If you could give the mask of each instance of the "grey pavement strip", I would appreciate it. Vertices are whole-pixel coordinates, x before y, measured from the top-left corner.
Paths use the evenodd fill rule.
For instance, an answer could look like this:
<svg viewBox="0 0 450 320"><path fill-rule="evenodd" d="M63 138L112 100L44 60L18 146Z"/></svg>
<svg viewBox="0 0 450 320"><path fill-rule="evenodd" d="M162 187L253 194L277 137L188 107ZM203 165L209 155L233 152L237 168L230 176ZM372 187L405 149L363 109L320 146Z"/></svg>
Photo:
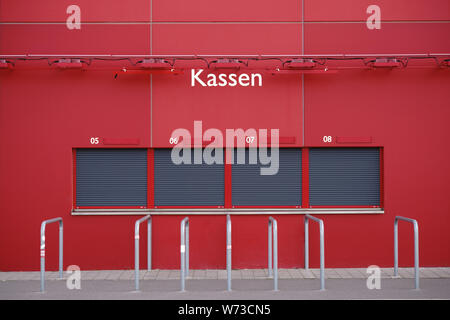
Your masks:
<svg viewBox="0 0 450 320"><path fill-rule="evenodd" d="M140 282L140 292L134 291L134 281L122 280L82 280L80 290L68 290L65 281L47 281L45 293L39 293L39 280L5 281L0 282L0 300L11 299L86 299L94 300L103 299L140 299L189 300L193 299L222 300L234 299L239 300L314 299L450 299L450 278L430 279L421 279L420 290L414 290L414 281L410 279L382 279L380 290L369 290L366 285L366 279L327 279L326 284L326 290L319 290L319 279L279 279L279 291L273 291L273 280L269 279L245 280L233 280L232 291L226 292L226 280L205 279L201 280L191 280L186 282L186 292L180 292L180 280L150 280Z"/></svg>
<svg viewBox="0 0 450 320"><path fill-rule="evenodd" d="M129 270L89 270L81 271L81 280L133 280L135 276L134 269ZM349 279L354 278L358 279L365 278L369 276L365 268L325 268L325 277L328 279ZM316 268L311 268L306 270L302 268L279 268L278 273L279 279L316 279L320 278L320 269ZM157 269L151 270L141 269L138 276L142 280L169 280L180 279L180 270L175 269L169 270L161 270ZM202 280L200 279L222 280L227 279L227 271L223 269L190 269L188 279ZM236 269L231 271L232 275L232 279L269 279L268 274L268 269ZM40 271L15 271L13 272L0 272L0 281L6 281L19 280L23 281L40 279ZM432 279L445 278L450 278L450 267L419 267L420 274L420 278L428 278ZM409 267L405 268L399 268L399 278L411 279L414 278L414 268ZM47 271L45 274L45 281L59 280L59 272L55 271ZM392 278L394 273L393 268L381 268L381 278ZM67 279L70 274L63 271L63 279Z"/></svg>

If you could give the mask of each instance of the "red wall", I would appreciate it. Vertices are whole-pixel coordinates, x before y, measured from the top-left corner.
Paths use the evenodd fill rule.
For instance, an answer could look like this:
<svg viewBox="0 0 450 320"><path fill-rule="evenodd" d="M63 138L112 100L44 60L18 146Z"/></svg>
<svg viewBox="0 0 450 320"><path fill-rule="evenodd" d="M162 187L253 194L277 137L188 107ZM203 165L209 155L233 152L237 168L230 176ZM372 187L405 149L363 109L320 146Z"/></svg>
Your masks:
<svg viewBox="0 0 450 320"><path fill-rule="evenodd" d="M39 266L39 228L42 220L58 216L64 217L65 265L78 264L83 270L133 268L134 222L139 216L72 216L72 148L90 146L90 138L139 138L139 147L167 147L171 131L177 128L192 128L194 120L203 120L203 128L280 128L280 136L296 137L294 146L323 146L322 136L371 137L373 142L363 146L384 146L384 179L385 213L380 215L324 215L326 267L366 267L371 264L393 266L393 221L396 214L418 219L420 229L420 266L450 266L450 196L449 128L450 71L435 68L392 70L350 70L328 75L305 75L303 107L301 76L263 76L263 87L245 88L190 88L189 74L172 76L140 75L115 77L111 62L94 62L86 71L50 69L45 61L18 62L14 71L0 71L0 270L37 270ZM302 54L328 54L359 53L364 54L449 53L450 12L447 0L381 1L358 1L304 0L304 30L302 30L302 1L205 1L188 2L179 0L89 1L50 1L0 0L0 54L156 54L161 55L194 54L230 55L235 54ZM191 216L191 268L225 268L225 216ZM267 228L265 216L233 216L233 268L264 267L267 262ZM179 216L154 216L153 268L179 268ZM279 267L303 267L303 217L279 215ZM412 227L400 224L400 266L413 265ZM57 227L52 225L47 228L47 268L57 269ZM82 30L67 30L66 25L66 7L75 3L81 7ZM368 30L366 9L371 3L381 6L382 30ZM311 225L310 266L318 267L317 226ZM146 245L142 243L141 262L144 267ZM118 69L126 62L116 62L114 66Z"/></svg>

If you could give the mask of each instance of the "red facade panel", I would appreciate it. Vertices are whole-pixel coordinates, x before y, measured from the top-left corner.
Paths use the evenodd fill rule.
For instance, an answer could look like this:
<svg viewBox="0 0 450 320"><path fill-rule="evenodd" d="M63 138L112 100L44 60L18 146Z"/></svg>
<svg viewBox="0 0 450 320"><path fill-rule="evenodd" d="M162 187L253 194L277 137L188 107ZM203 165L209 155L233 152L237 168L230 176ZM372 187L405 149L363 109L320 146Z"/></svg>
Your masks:
<svg viewBox="0 0 450 320"><path fill-rule="evenodd" d="M322 24L311 24L305 25L305 54L413 54L436 53L448 53L450 50L450 41L443 41L442 35L450 32L450 23L390 23L383 24L381 30L369 30L365 23L324 23ZM327 42L322 40L327 38Z"/></svg>
<svg viewBox="0 0 450 320"><path fill-rule="evenodd" d="M0 24L0 54L80 54L139 54L141 55L150 53L150 30L148 26L136 24L130 25L100 25L85 25L79 30L70 30L63 24Z"/></svg>
<svg viewBox="0 0 450 320"><path fill-rule="evenodd" d="M26 1L28 0L0 0L0 22L56 22L65 23L67 19L74 12L67 13L68 6L77 5L80 9L80 13L81 22L150 22L151 12L150 6L152 1L146 0L129 0L125 1L117 0L97 0L93 1L85 0L79 0L75 1L67 0L60 0L56 1L52 0Z"/></svg>
<svg viewBox="0 0 450 320"><path fill-rule="evenodd" d="M301 51L301 26L293 24L161 24L153 26L152 42L153 54L160 55L188 54L231 55L281 54L299 54Z"/></svg>
<svg viewBox="0 0 450 320"><path fill-rule="evenodd" d="M372 5L377 5L380 9L382 21L409 21L416 20L425 21L450 20L450 2L446 0L379 0L375 1L367 0L341 0L337 1L321 0L304 0L305 21L366 21L371 14L367 12L367 8Z"/></svg>
<svg viewBox="0 0 450 320"><path fill-rule="evenodd" d="M245 1L235 0L226 1L214 0L198 0L193 3L188 1L178 0L153 0L152 9L153 7L153 14L152 19L157 22L164 21L231 21L235 22L242 21L248 22L261 21L301 21L301 1L294 0L268 1L249 0Z"/></svg>

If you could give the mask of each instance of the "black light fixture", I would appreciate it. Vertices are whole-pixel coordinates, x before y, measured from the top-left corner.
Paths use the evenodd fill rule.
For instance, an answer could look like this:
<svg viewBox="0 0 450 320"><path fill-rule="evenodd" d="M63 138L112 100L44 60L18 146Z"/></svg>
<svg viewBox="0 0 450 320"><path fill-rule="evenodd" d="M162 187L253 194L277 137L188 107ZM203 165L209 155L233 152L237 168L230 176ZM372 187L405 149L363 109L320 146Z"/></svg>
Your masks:
<svg viewBox="0 0 450 320"><path fill-rule="evenodd" d="M0 69L11 70L14 68L14 63L5 59L0 59Z"/></svg>
<svg viewBox="0 0 450 320"><path fill-rule="evenodd" d="M405 67L406 65L401 59L395 58L376 58L375 60L371 60L366 63L369 67L374 68L390 69L399 68Z"/></svg>
<svg viewBox="0 0 450 320"><path fill-rule="evenodd" d="M142 69L172 69L173 67L171 63L167 60L160 58L152 58L150 59L145 59L141 60L136 63L136 66Z"/></svg>
<svg viewBox="0 0 450 320"><path fill-rule="evenodd" d="M306 59L300 58L302 59L294 59L283 62L283 67L284 69L299 70L312 69L316 67L317 65L316 61L312 59Z"/></svg>
<svg viewBox="0 0 450 320"><path fill-rule="evenodd" d="M77 58L70 58L66 59L60 59L49 64L54 66L59 69L82 69L88 64L87 62Z"/></svg>
<svg viewBox="0 0 450 320"><path fill-rule="evenodd" d="M247 66L247 64L241 60L238 59L220 58L219 59L212 61L209 63L209 67L216 69L239 69L244 66Z"/></svg>

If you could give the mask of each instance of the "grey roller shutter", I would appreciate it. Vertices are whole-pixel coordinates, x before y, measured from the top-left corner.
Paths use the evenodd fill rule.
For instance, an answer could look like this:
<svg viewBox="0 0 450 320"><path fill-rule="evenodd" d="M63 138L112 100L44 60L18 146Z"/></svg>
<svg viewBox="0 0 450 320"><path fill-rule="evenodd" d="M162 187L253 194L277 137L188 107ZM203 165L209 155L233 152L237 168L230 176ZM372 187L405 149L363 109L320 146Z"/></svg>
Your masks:
<svg viewBox="0 0 450 320"><path fill-rule="evenodd" d="M147 206L147 149L76 149L76 207L91 206Z"/></svg>
<svg viewBox="0 0 450 320"><path fill-rule="evenodd" d="M309 193L310 205L315 206L380 206L380 161L378 148L311 148L309 154Z"/></svg>
<svg viewBox="0 0 450 320"><path fill-rule="evenodd" d="M236 159L237 153L235 152L235 160L232 166L232 206L301 206L302 192L302 178L301 149L288 148L284 149L279 149L279 169L277 174L273 175L260 175L260 167L268 167L268 165L261 165L259 159L257 164L249 164L249 149L245 150L246 159L244 164L237 164Z"/></svg>
<svg viewBox="0 0 450 320"><path fill-rule="evenodd" d="M193 164L193 158L194 150L191 150L191 164L181 164L177 165L172 162L171 154L172 149L155 149L154 160L154 182L155 206L224 206L224 164L205 164L202 160L202 164Z"/></svg>

